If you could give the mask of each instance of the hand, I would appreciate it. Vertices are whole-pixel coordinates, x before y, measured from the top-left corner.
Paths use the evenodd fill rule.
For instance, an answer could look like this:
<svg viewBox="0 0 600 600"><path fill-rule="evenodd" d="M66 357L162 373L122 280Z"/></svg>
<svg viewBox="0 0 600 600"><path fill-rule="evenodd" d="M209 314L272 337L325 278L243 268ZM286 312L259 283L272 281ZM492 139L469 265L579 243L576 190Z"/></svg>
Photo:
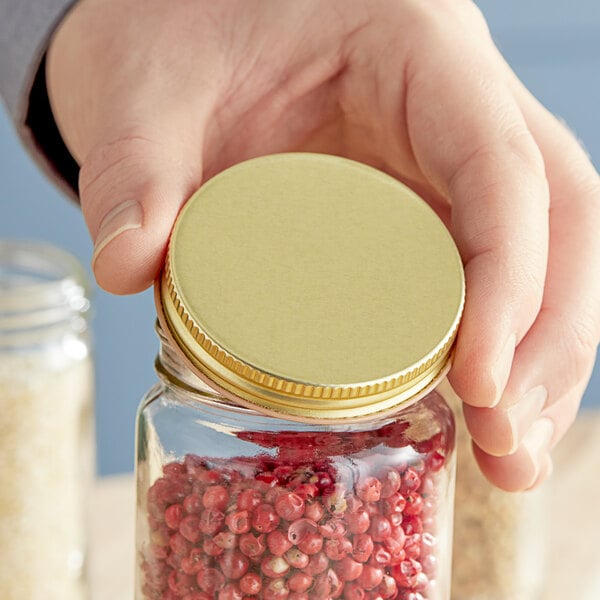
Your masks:
<svg viewBox="0 0 600 600"><path fill-rule="evenodd" d="M95 245L93 265L98 284L113 293L133 293L148 287L159 272L170 230L180 207L201 182L234 163L257 155L292 150L317 151L347 156L387 171L422 195L450 227L465 263L468 292L451 382L465 403L465 415L481 470L497 486L510 490L526 489L544 480L551 468L549 452L572 423L593 365L600 332L600 182L588 159L570 133L528 93L500 56L475 5L465 0L418 1L308 0L300 2L181 0L82 0L67 16L52 40L47 62L48 89L55 118L68 147L81 166L80 185L82 209Z"/></svg>

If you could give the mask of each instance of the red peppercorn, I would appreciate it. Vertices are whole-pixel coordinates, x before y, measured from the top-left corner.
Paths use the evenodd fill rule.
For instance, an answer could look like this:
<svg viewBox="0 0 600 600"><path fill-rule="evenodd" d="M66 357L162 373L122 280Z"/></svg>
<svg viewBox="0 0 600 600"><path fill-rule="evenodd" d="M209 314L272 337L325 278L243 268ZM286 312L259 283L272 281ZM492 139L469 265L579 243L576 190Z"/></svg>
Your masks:
<svg viewBox="0 0 600 600"><path fill-rule="evenodd" d="M301 496L293 492L286 492L279 495L275 501L275 509L278 515L283 519L290 521L296 520L302 517L305 511L305 501Z"/></svg>
<svg viewBox="0 0 600 600"><path fill-rule="evenodd" d="M288 493L284 488L276 485L269 488L265 491L264 498L264 502L270 504L274 506L277 499L280 495L284 495Z"/></svg>
<svg viewBox="0 0 600 600"><path fill-rule="evenodd" d="M291 567L298 569L304 569L308 564L310 559L309 555L306 554L296 547L292 547L285 553L284 557Z"/></svg>
<svg viewBox="0 0 600 600"><path fill-rule="evenodd" d="M311 520L306 518L302 518L295 521L288 526L288 538L293 544L297 544L303 540L309 534L318 532L318 524Z"/></svg>
<svg viewBox="0 0 600 600"><path fill-rule="evenodd" d="M258 574L254 573L247 573L240 579L239 584L240 589L244 594L251 595L257 595L260 593L262 586L262 579Z"/></svg>
<svg viewBox="0 0 600 600"><path fill-rule="evenodd" d="M240 535L239 544L238 542L239 549L243 554L251 558L259 557L266 551L266 546L265 535L263 534L256 536L251 533Z"/></svg>
<svg viewBox="0 0 600 600"><path fill-rule="evenodd" d="M288 582L288 586L291 591L301 593L305 592L311 588L314 582L314 578L307 574L299 571L294 573L289 577Z"/></svg>
<svg viewBox="0 0 600 600"><path fill-rule="evenodd" d="M349 554L351 554L353 549L352 543L349 539L344 537L344 538L329 539L325 541L324 550L329 559L336 561L340 560Z"/></svg>
<svg viewBox="0 0 600 600"><path fill-rule="evenodd" d="M363 502L356 496L352 493L348 493L346 497L347 505L347 513L355 513L363 506Z"/></svg>
<svg viewBox="0 0 600 600"><path fill-rule="evenodd" d="M221 555L218 560L221 571L226 578L231 579L238 579L244 575L248 571L249 565L249 559L240 551L236 549L234 550L228 551Z"/></svg>
<svg viewBox="0 0 600 600"><path fill-rule="evenodd" d="M406 495L411 492L418 490L421 484L421 479L419 475L415 466L408 468L402 475L402 481L400 491L402 495Z"/></svg>
<svg viewBox="0 0 600 600"><path fill-rule="evenodd" d="M185 475L187 470L185 465L178 462L173 462L163 465L163 474L168 478L175 478L180 475Z"/></svg>
<svg viewBox="0 0 600 600"><path fill-rule="evenodd" d="M220 556L224 552L224 548L216 544L213 538L206 537L203 542L202 548L204 553L208 556L213 557Z"/></svg>
<svg viewBox="0 0 600 600"><path fill-rule="evenodd" d="M349 532L355 534L360 533L364 533L370 528L370 517L367 511L363 508L359 508L356 512L346 514L345 518L345 522Z"/></svg>
<svg viewBox="0 0 600 600"><path fill-rule="evenodd" d="M417 591L425 591L429 585L429 579L425 573L421 571L421 572L417 574L417 579L414 588Z"/></svg>
<svg viewBox="0 0 600 600"><path fill-rule="evenodd" d="M360 585L366 590L370 590L379 586L383 579L384 572L383 569L366 564L364 565L360 576L358 577L357 582Z"/></svg>
<svg viewBox="0 0 600 600"><path fill-rule="evenodd" d="M239 511L227 514L225 521L227 526L231 532L237 535L241 534L246 533L250 530L251 526L249 515L249 513L246 509L241 511Z"/></svg>
<svg viewBox="0 0 600 600"><path fill-rule="evenodd" d="M401 477L397 470L391 468L386 470L380 478L382 484L381 493L381 498L387 498L399 491L401 484Z"/></svg>
<svg viewBox="0 0 600 600"><path fill-rule="evenodd" d="M390 537L392 528L390 523L388 519L384 516L380 515L375 515L371 520L371 524L368 532L371 536L374 542L381 542Z"/></svg>
<svg viewBox="0 0 600 600"><path fill-rule="evenodd" d="M215 484L221 482L222 476L220 472L211 468L210 470L205 470L198 473L197 478L199 482L207 484Z"/></svg>
<svg viewBox="0 0 600 600"><path fill-rule="evenodd" d="M421 562L423 570L428 577L432 579L436 576L437 572L437 557L433 554L426 554Z"/></svg>
<svg viewBox="0 0 600 600"><path fill-rule="evenodd" d="M201 532L207 535L214 535L219 531L223 524L225 519L225 516L222 512L209 509L206 509L201 513L200 518L199 527Z"/></svg>
<svg viewBox="0 0 600 600"><path fill-rule="evenodd" d="M330 488L334 483L329 473L320 471L316 473L311 479L310 482L315 484L317 488L321 491Z"/></svg>
<svg viewBox="0 0 600 600"><path fill-rule="evenodd" d="M198 542L202 536L202 532L200 528L200 520L198 516L194 515L189 515L181 520L179 527L179 531L186 539L192 543Z"/></svg>
<svg viewBox="0 0 600 600"><path fill-rule="evenodd" d="M267 546L272 554L276 556L280 556L287 552L293 545L289 540L286 534L279 530L271 531L267 536Z"/></svg>
<svg viewBox="0 0 600 600"><path fill-rule="evenodd" d="M294 468L290 465L280 465L273 470L273 474L277 477L279 485L285 485L290 479L294 473Z"/></svg>
<svg viewBox="0 0 600 600"><path fill-rule="evenodd" d="M315 578L313 589L311 590L311 594L316 598L331 598L335 583L336 588L339 583L337 576L333 570L329 569L322 573ZM329 572L333 574L334 580L329 576Z"/></svg>
<svg viewBox="0 0 600 600"><path fill-rule="evenodd" d="M346 512L348 504L345 495L345 491L343 487L339 486L335 486L333 491L324 496L323 502L329 512L333 515L337 516L342 515Z"/></svg>
<svg viewBox="0 0 600 600"><path fill-rule="evenodd" d="M263 575L269 578L277 578L285 576L290 571L290 566L283 556L270 556L263 559L260 569Z"/></svg>
<svg viewBox="0 0 600 600"><path fill-rule="evenodd" d="M376 477L366 477L358 482L356 486L356 496L364 502L378 502L381 496L381 483Z"/></svg>
<svg viewBox="0 0 600 600"><path fill-rule="evenodd" d="M438 450L436 450L429 454L427 458L427 468L432 472L437 472L442 468L446 461L446 457L444 453Z"/></svg>
<svg viewBox="0 0 600 600"><path fill-rule="evenodd" d="M186 496L183 502L183 508L187 514L200 514L202 511L204 506L202 500L202 495L197 493L193 493Z"/></svg>
<svg viewBox="0 0 600 600"><path fill-rule="evenodd" d="M208 594L213 595L225 585L225 577L221 572L214 568L207 568L198 573L197 578L197 584L202 590Z"/></svg>
<svg viewBox="0 0 600 600"><path fill-rule="evenodd" d="M406 500L404 496L398 492L397 492L382 500L382 512L387 515L396 514L400 514L404 511L406 504Z"/></svg>
<svg viewBox="0 0 600 600"><path fill-rule="evenodd" d="M180 556L184 556L188 555L190 550L191 550L191 546L187 539L179 532L178 532L169 537L169 545L173 553Z"/></svg>
<svg viewBox="0 0 600 600"><path fill-rule="evenodd" d="M263 472L256 475L255 479L268 485L269 486L275 486L278 482L278 477L271 472Z"/></svg>
<svg viewBox="0 0 600 600"><path fill-rule="evenodd" d="M304 570L304 572L314 577L315 576L325 571L329 566L329 560L324 552L320 552L309 557L309 562L307 566Z"/></svg>
<svg viewBox="0 0 600 600"><path fill-rule="evenodd" d="M197 591L186 595L182 597L182 600L212 600L212 597L207 594L204 592L198 592Z"/></svg>
<svg viewBox="0 0 600 600"><path fill-rule="evenodd" d="M371 536L367 534L356 534L353 539L353 551L352 555L355 560L363 563L368 560L373 550L374 545Z"/></svg>
<svg viewBox="0 0 600 600"><path fill-rule="evenodd" d="M392 558L391 554L384 545L379 543L374 545L374 549L368 562L370 565L378 567L384 567L390 564Z"/></svg>
<svg viewBox="0 0 600 600"><path fill-rule="evenodd" d="M251 511L257 507L262 501L262 496L260 492L255 489L249 488L240 492L240 493L237 499L237 506L239 510L244 511Z"/></svg>
<svg viewBox="0 0 600 600"><path fill-rule="evenodd" d="M403 512L407 515L418 515L422 512L423 506L423 499L421 495L415 492L411 492L406 497L406 506Z"/></svg>
<svg viewBox="0 0 600 600"><path fill-rule="evenodd" d="M183 572L189 575L196 575L204 566L202 561L204 554L203 550L199 548L193 548L190 552L189 556L184 557L181 562L181 568Z"/></svg>
<svg viewBox="0 0 600 600"><path fill-rule="evenodd" d="M388 575L384 575L383 579L377 590L380 596L384 599L389 599L396 598L398 591L398 587L396 582L393 577Z"/></svg>
<svg viewBox="0 0 600 600"><path fill-rule="evenodd" d="M391 525L393 529L394 528L400 527L403 521L403 517L402 513L393 513L388 515L389 520Z"/></svg>
<svg viewBox="0 0 600 600"><path fill-rule="evenodd" d="M183 556L179 554L173 553L171 554L170 554L166 560L166 564L174 569L180 569Z"/></svg>
<svg viewBox="0 0 600 600"><path fill-rule="evenodd" d="M196 587L195 577L179 571L171 571L168 578L168 585L171 590L180 597L189 592L193 592Z"/></svg>
<svg viewBox="0 0 600 600"><path fill-rule="evenodd" d="M202 498L203 505L206 509L218 511L224 511L228 503L228 497L229 495L226 488L221 485L215 485L207 488Z"/></svg>
<svg viewBox="0 0 600 600"><path fill-rule="evenodd" d="M336 563L334 567L339 578L343 581L348 582L356 580L362 572L363 568L363 563L356 561L349 556L346 556Z"/></svg>
<svg viewBox="0 0 600 600"><path fill-rule="evenodd" d="M420 592L413 591L411 590L406 590L408 591L403 592L399 598L399 600L426 600Z"/></svg>
<svg viewBox="0 0 600 600"><path fill-rule="evenodd" d="M168 527L173 530L177 530L181 521L183 518L184 510L181 504L172 504L165 510L164 517L165 522Z"/></svg>
<svg viewBox="0 0 600 600"><path fill-rule="evenodd" d="M312 555L318 553L321 549L323 545L323 537L320 533L314 532L316 533L307 533L303 538L297 545L300 550L308 555Z"/></svg>
<svg viewBox="0 0 600 600"><path fill-rule="evenodd" d="M391 574L399 586L407 588L414 588L417 582L417 576L422 570L421 564L416 559L409 558L392 567Z"/></svg>
<svg viewBox="0 0 600 600"><path fill-rule="evenodd" d="M313 500L305 504L304 517L313 521L317 523L322 519L325 513L325 509L319 500Z"/></svg>
<svg viewBox="0 0 600 600"><path fill-rule="evenodd" d="M270 581L267 586L263 588L263 600L286 600L290 594L289 588L287 587L286 582L284 578L278 578Z"/></svg>
<svg viewBox="0 0 600 600"><path fill-rule="evenodd" d="M222 548L227 550L232 549L236 547L238 542L238 538L235 534L230 531L222 531L215 535L213 539L214 543L218 546Z"/></svg>
<svg viewBox="0 0 600 600"><path fill-rule="evenodd" d="M423 523L421 519L417 516L407 516L403 521L402 527L407 535L411 535L417 533L423 533Z"/></svg>
<svg viewBox="0 0 600 600"><path fill-rule="evenodd" d="M302 483L294 488L294 493L305 499L305 501L311 498L315 498L318 494L319 491L317 487L314 483Z"/></svg>
<svg viewBox="0 0 600 600"><path fill-rule="evenodd" d="M272 505L264 503L257 507L252 517L252 526L257 532L264 533L268 533L275 530L278 526L280 522L280 519Z"/></svg>
<svg viewBox="0 0 600 600"><path fill-rule="evenodd" d="M364 600L366 596L366 593L362 587L357 583L349 583L344 586L343 595L344 600Z"/></svg>
<svg viewBox="0 0 600 600"><path fill-rule="evenodd" d="M234 583L228 583L219 591L218 596L218 600L243 600L243 594L238 585Z"/></svg>
<svg viewBox="0 0 600 600"><path fill-rule="evenodd" d="M401 540L396 538L395 536L391 536L384 540L383 544L386 549L390 555L390 564L395 564L405 559L406 556L403 548L405 538L403 530L400 527L399 530L402 534Z"/></svg>
<svg viewBox="0 0 600 600"><path fill-rule="evenodd" d="M411 535L407 535L405 541L403 550L406 554L407 558L415 559L419 559L421 555L421 534L413 534Z"/></svg>

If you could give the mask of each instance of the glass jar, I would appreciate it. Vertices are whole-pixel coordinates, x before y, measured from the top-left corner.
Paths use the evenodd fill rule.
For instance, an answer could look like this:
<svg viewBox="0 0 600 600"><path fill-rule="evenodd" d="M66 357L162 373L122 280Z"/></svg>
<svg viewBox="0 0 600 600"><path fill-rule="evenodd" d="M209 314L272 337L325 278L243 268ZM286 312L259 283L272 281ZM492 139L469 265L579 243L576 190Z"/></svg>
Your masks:
<svg viewBox="0 0 600 600"><path fill-rule="evenodd" d="M462 403L446 380L441 387L441 391L455 414L457 435L457 463L453 566L452 571L452 600L504 600L511 597L520 600L539 600L543 595L547 581L547 557L548 541L546 527L546 491L544 486L532 491L517 493L504 492L491 484L481 473L472 451L472 443L462 415Z"/></svg>
<svg viewBox="0 0 600 600"><path fill-rule="evenodd" d="M160 381L141 403L137 433L137 600L352 599L450 600L450 575L455 433L452 412L436 388L444 378L465 297L460 258L447 231L430 209L404 186L377 171L350 161L317 155L289 154L252 160L227 170L200 188L182 211L171 237L164 273L155 287L161 344L156 366Z"/></svg>
<svg viewBox="0 0 600 600"><path fill-rule="evenodd" d="M454 419L444 399L435 391L395 415L357 424L305 424L263 414L228 401L184 368L163 335L157 365L161 381L144 399L138 420L138 593L139 599L212 598L241 598L243 594L264 598L287 598L290 591L310 592L310 599L341 598L364 598L363 590L371 590L373 598L442 599L449 597L454 460Z"/></svg>
<svg viewBox="0 0 600 600"><path fill-rule="evenodd" d="M3 466L0 475L0 586L4 600L43 598L47 600L81 600L88 598L84 573L86 550L86 497L94 470L94 448L92 399L93 373L90 351L88 283L81 267L72 256L50 245L0 240L0 445Z"/></svg>

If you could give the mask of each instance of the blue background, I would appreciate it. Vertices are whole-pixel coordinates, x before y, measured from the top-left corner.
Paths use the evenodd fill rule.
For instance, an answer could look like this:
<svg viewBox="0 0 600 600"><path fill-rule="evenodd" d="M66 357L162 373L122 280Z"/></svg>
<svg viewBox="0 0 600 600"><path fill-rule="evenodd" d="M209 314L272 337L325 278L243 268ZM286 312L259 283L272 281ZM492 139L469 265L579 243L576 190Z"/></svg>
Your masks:
<svg viewBox="0 0 600 600"><path fill-rule="evenodd" d="M495 39L510 64L538 98L566 122L582 141L598 167L600 158L600 120L596 114L600 105L600 7L594 0L575 0L568 3L557 0L538 0L526 2L519 0L484 0L477 2L487 17ZM135 413L139 400L155 380L153 362L157 347L154 331L154 312L152 294L148 292L132 297L113 297L97 289L95 297L95 317L94 322L97 374L97 428L99 473L106 474L131 470L133 466L133 437ZM20 146L6 115L0 109L0 237L45 240L64 247L76 255L85 265L89 264L92 248L78 207L66 200L46 181ZM600 406L600 360L584 399L584 407Z"/></svg>

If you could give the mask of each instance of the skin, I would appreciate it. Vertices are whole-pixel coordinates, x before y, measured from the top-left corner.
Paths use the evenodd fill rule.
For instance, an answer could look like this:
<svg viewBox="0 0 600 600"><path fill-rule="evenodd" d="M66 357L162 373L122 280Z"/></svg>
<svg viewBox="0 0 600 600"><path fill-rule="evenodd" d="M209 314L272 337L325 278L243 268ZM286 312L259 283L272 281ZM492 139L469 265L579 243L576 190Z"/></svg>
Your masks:
<svg viewBox="0 0 600 600"><path fill-rule="evenodd" d="M479 466L491 482L506 490L523 490L539 484L551 471L550 451L570 427L592 369L600 334L600 180L585 153L567 129L530 95L508 66L492 42L484 19L473 3L465 0L352 1L186 0L81 0L63 21L52 40L47 61L48 90L54 115L67 146L81 166L80 189L82 210L96 247L92 263L99 285L116 294L137 293L150 285L160 270L170 229L182 204L201 183L233 163L262 154L297 150L333 153L368 163L397 177L423 196L451 229L464 261L468 293L450 381L461 398Z"/></svg>

